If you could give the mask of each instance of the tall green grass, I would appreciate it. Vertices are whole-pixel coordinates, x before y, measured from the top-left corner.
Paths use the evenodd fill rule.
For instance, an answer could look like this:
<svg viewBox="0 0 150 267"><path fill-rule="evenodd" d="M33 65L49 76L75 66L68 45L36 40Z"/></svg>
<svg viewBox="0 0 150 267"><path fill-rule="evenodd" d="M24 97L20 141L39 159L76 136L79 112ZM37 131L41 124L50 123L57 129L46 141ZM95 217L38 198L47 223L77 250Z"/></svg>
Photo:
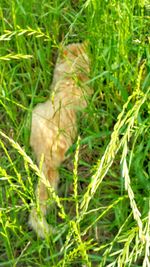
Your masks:
<svg viewBox="0 0 150 267"><path fill-rule="evenodd" d="M48 1L0 0L0 154L1 158L0 169L0 266L40 266L45 267L68 266L129 267L149 266L150 234L150 37L149 33L150 25L150 8L149 1L140 0L136 1L120 0L106 1L96 0L78 1L60 0ZM27 223L31 206L36 202L34 192L35 184L40 177L45 181L35 163L35 159L29 145L30 128L32 109L37 103L45 101L49 96L49 90L59 46L67 44L87 40L89 44L88 51L91 62L91 71L89 85L94 88L94 93L88 106L84 113L79 115L79 136L76 142L67 153L71 156L60 168L61 179L59 193L50 192L57 205L51 209L46 219L55 227L56 232L44 240L38 239Z"/></svg>

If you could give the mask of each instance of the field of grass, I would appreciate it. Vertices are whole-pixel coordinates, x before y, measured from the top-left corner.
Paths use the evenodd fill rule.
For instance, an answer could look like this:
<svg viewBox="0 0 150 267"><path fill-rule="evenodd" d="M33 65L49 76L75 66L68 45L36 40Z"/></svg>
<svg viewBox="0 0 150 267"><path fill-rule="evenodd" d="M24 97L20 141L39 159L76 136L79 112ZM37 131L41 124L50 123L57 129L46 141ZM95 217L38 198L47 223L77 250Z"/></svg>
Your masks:
<svg viewBox="0 0 150 267"><path fill-rule="evenodd" d="M150 7L149 0L114 0L110 1L104 0L49 0L0 0L0 266L33 267L94 267L129 267L150 267L150 96ZM29 145L31 116L33 107L40 102L44 102L49 96L49 90L52 79L54 65L60 45L88 40L88 51L91 62L91 71L89 84L93 87L94 93L89 104L84 113L79 115L79 136L75 144L69 151L70 156L60 168L60 189L57 195L52 196L56 203L47 216L47 220L55 227L56 233L43 240L37 238L35 233L28 226L28 218L31 207L35 202L34 188L40 173L35 163L35 158Z"/></svg>

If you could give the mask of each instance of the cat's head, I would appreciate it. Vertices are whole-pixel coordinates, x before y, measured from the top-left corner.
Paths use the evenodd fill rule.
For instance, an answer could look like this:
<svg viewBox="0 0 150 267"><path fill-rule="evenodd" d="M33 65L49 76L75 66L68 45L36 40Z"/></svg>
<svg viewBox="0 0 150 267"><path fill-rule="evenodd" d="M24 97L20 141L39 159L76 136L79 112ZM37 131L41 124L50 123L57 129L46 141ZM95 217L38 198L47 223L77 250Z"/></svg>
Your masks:
<svg viewBox="0 0 150 267"><path fill-rule="evenodd" d="M66 72L66 74L71 74L75 75L80 79L78 80L84 81L88 80L89 68L89 60L88 56L86 52L86 46L87 46L86 42L82 43L76 43L70 44L65 47L63 47L58 58L56 68L59 70L57 71Z"/></svg>
<svg viewBox="0 0 150 267"><path fill-rule="evenodd" d="M86 50L86 44L85 42L83 43L74 43L69 45L64 48L63 53L64 58L65 58L70 61L70 64L73 70L81 73L85 73L84 72L88 74L89 72L89 59Z"/></svg>

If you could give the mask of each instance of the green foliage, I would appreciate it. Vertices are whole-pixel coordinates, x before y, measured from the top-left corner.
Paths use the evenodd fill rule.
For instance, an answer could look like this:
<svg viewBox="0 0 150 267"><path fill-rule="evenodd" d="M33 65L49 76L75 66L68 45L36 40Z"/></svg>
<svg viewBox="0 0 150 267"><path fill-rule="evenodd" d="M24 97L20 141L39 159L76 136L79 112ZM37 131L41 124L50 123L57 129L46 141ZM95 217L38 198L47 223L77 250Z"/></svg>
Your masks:
<svg viewBox="0 0 150 267"><path fill-rule="evenodd" d="M127 266L149 266L150 234L150 38L149 34L150 24L150 12L149 1L140 0L136 1L79 0L29 1L20 0L4 1L0 0L0 129L0 154L1 158L0 167L0 266L92 266L104 267ZM39 177L47 185L45 178L33 161L34 157L29 146L30 126L32 108L38 103L46 100L49 96L49 90L58 49L63 45L73 42L88 41L89 47L88 53L91 60L91 71L89 85L94 88L94 93L84 114L80 115L79 124L79 130L80 136L75 144L68 151L69 158L60 169L61 177L60 189L58 195L49 187L51 196L57 205L51 209L47 219L55 229L55 233L44 240L37 239L35 233L30 230L27 222L31 207L35 201L34 189Z"/></svg>

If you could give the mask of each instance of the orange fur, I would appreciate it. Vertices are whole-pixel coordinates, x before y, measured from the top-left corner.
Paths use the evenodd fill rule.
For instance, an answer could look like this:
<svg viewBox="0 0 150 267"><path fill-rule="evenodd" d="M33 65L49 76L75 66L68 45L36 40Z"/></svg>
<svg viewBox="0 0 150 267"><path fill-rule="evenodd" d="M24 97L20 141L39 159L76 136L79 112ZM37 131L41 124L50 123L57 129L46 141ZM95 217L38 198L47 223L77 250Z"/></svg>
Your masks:
<svg viewBox="0 0 150 267"><path fill-rule="evenodd" d="M58 58L54 71L54 75L51 87L52 93L50 99L43 103L39 104L34 108L32 116L32 122L30 144L36 156L38 164L40 163L42 155L44 156L42 170L46 178L52 187L57 190L59 179L58 168L65 159L65 153L72 144L77 134L77 130L76 113L78 109L83 109L87 104L87 96L93 92L84 82L88 81L89 65L89 60L85 51L84 44L71 44L66 47L63 52ZM50 227L46 221L45 216L47 209L46 202L49 196L46 186L40 181L37 187L36 192L40 208L40 217L35 207L31 211L29 219L29 223L34 230L36 231L38 236L43 237L49 233Z"/></svg>

